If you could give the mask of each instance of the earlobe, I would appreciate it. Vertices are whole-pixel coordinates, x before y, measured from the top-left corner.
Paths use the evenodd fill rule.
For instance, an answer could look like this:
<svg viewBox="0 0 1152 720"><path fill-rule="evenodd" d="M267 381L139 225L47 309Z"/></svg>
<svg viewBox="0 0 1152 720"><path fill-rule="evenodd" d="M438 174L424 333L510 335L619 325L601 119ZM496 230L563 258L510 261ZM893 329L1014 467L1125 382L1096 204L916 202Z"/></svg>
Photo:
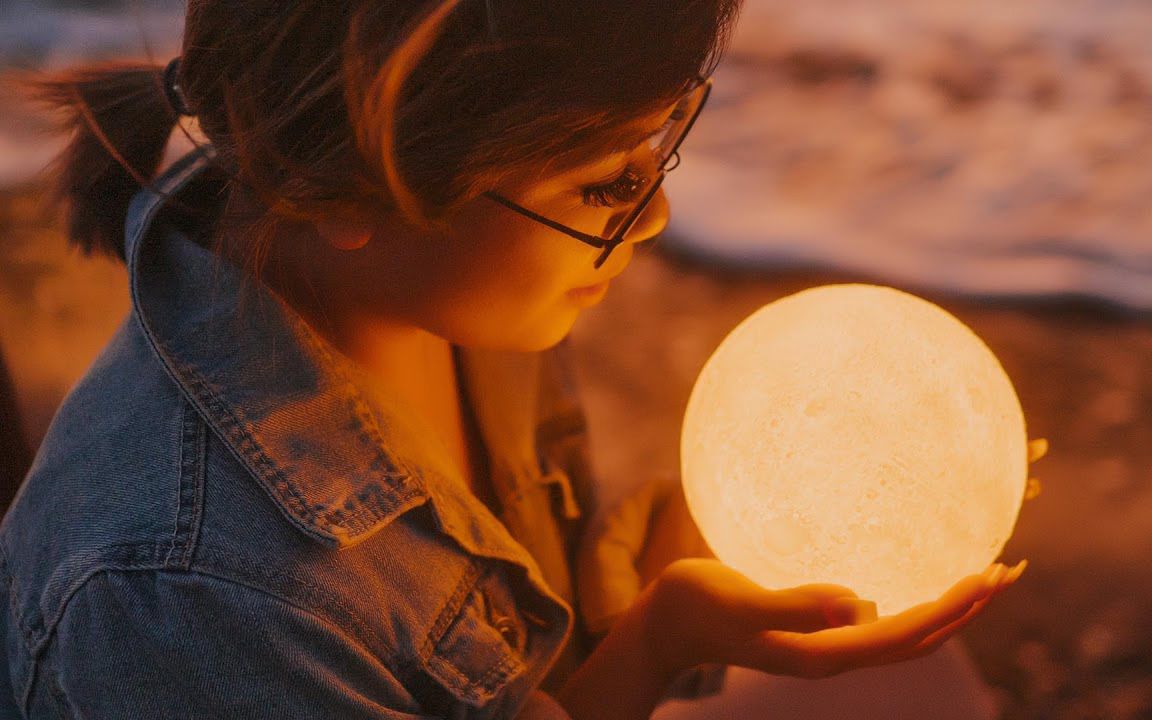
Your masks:
<svg viewBox="0 0 1152 720"><path fill-rule="evenodd" d="M319 237L336 250L350 251L357 250L366 246L373 233L368 226L361 224L330 221L314 221L314 226Z"/></svg>

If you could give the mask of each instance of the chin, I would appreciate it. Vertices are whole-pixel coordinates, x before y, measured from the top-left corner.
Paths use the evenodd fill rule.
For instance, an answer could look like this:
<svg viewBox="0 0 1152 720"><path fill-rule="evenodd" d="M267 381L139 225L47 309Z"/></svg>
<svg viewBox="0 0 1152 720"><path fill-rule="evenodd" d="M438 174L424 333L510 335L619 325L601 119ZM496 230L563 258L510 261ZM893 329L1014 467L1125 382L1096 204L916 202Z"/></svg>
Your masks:
<svg viewBox="0 0 1152 720"><path fill-rule="evenodd" d="M510 313L493 311L464 318L455 318L457 322L439 328L441 332L432 331L458 345L485 350L528 353L545 351L557 345L567 337L580 314L580 310L573 305L566 307L553 307L525 313L516 318L510 317Z"/></svg>
<svg viewBox="0 0 1152 720"><path fill-rule="evenodd" d="M521 352L540 352L545 351L559 344L569 333L571 329L571 322L562 328L556 328L546 333L541 333L540 335L525 339L518 343L516 347L510 349Z"/></svg>
<svg viewBox="0 0 1152 720"><path fill-rule="evenodd" d="M574 313L569 316L557 317L546 323L542 323L523 332L514 337L506 337L500 342L494 344L501 349L517 352L538 352L545 351L557 345L568 336L578 314Z"/></svg>

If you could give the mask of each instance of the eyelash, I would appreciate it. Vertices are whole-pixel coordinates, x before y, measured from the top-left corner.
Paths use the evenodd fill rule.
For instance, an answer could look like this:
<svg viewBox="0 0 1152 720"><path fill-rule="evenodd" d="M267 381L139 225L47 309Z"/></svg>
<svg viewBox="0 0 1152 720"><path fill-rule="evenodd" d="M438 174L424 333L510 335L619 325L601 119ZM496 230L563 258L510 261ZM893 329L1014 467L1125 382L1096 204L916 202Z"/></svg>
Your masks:
<svg viewBox="0 0 1152 720"><path fill-rule="evenodd" d="M617 178L605 184L585 187L582 191L585 204L598 207L609 207L638 200L643 190L649 183L649 179L633 166L629 165Z"/></svg>
<svg viewBox="0 0 1152 720"><path fill-rule="evenodd" d="M642 191L648 184L650 179L642 174L640 170L630 164L622 173L610 182L600 185L594 185L583 188L582 193L585 204L598 207L610 207L639 200ZM683 109L677 108L657 133L664 131L674 122L683 119L684 113Z"/></svg>

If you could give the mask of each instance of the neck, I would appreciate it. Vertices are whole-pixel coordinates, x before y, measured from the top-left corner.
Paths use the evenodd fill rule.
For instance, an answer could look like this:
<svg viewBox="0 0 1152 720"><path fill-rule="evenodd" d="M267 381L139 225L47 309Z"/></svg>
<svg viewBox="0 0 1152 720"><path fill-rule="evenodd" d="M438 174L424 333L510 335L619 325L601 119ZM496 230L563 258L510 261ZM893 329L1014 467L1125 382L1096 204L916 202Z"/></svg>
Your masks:
<svg viewBox="0 0 1152 720"><path fill-rule="evenodd" d="M384 391L425 415L430 407L444 407L449 397L455 402L456 388L452 346L447 340L405 320L374 308L370 314L363 309L336 264L343 258L331 251L305 226L289 223L277 230L268 242L268 251L259 270L261 280L277 292L322 337L369 373ZM251 233L239 232L226 239L220 250L234 262L243 266L244 259L251 256L252 249L241 245Z"/></svg>
<svg viewBox="0 0 1152 720"><path fill-rule="evenodd" d="M272 239L267 260L261 270L261 278L292 306L317 333L368 373L382 393L398 402L436 437L481 500L493 506L489 488L481 479L486 473L485 459L478 433L462 403L452 342L399 317L374 308L369 313L362 305L363 301L355 296L338 266L338 257L316 259L313 255L321 245L303 229Z"/></svg>

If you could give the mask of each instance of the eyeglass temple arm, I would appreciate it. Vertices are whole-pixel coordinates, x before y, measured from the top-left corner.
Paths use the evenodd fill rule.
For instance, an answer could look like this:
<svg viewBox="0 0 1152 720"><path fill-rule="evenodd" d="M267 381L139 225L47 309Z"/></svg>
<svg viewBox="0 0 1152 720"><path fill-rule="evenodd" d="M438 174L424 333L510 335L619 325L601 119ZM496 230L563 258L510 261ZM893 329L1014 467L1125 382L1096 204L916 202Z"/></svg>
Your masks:
<svg viewBox="0 0 1152 720"><path fill-rule="evenodd" d="M484 193L485 196L533 220L597 248L604 248L608 244L604 239L597 236L583 233L538 214L524 207L493 192L489 191Z"/></svg>

